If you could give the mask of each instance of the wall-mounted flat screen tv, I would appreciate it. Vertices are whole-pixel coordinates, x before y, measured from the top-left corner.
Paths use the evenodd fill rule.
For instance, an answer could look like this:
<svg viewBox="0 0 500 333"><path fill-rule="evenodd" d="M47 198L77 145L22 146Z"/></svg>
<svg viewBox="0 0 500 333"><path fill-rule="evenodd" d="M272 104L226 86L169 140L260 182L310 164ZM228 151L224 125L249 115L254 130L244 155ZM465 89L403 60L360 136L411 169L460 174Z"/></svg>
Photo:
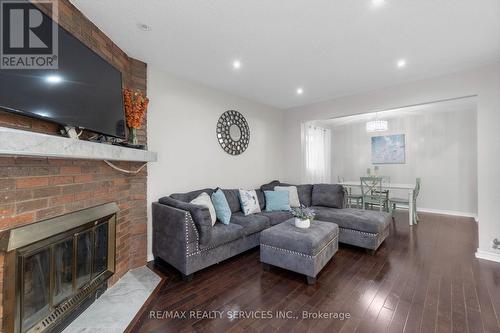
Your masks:
<svg viewBox="0 0 500 333"><path fill-rule="evenodd" d="M72 126L90 130L102 134L121 138L125 138L125 128L122 89L122 73L61 27L58 27L58 60L59 64L57 70L42 69L0 69L0 109L19 113L23 115L45 119L66 126Z"/></svg>

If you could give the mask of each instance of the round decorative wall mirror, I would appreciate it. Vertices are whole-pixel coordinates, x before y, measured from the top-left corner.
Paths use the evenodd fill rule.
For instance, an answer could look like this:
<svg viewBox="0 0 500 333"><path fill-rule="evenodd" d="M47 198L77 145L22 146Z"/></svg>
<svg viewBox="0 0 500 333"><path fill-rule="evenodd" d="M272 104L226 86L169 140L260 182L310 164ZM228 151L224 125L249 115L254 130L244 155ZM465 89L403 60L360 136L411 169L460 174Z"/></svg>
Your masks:
<svg viewBox="0 0 500 333"><path fill-rule="evenodd" d="M218 120L216 131L217 139L221 147L229 154L234 155L238 155L244 152L248 146L250 138L250 130L247 122L243 115L237 111L233 110L230 110L223 113Z"/></svg>

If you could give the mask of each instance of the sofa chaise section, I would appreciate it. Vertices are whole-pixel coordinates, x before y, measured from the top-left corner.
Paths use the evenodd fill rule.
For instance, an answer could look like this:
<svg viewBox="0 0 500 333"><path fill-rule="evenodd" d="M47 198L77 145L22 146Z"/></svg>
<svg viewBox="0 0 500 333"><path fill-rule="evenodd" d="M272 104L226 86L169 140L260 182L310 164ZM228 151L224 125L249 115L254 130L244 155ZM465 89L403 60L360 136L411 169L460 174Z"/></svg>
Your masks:
<svg viewBox="0 0 500 333"><path fill-rule="evenodd" d="M346 195L345 190L341 185L333 184L295 185L284 183L277 180L261 186L261 190L272 190L276 186L296 186L300 202L304 206L311 207L316 213L315 219L322 221L336 223L339 227L339 242L342 243L364 248L375 252L389 234L392 220L391 214L384 212L359 209L350 208L346 208Z"/></svg>
<svg viewBox="0 0 500 333"><path fill-rule="evenodd" d="M323 221L335 223L339 226L339 242L356 246L371 250L376 250L389 234L392 217L390 214L383 212L348 208L340 209L334 209L318 206L310 207L315 210L317 219Z"/></svg>

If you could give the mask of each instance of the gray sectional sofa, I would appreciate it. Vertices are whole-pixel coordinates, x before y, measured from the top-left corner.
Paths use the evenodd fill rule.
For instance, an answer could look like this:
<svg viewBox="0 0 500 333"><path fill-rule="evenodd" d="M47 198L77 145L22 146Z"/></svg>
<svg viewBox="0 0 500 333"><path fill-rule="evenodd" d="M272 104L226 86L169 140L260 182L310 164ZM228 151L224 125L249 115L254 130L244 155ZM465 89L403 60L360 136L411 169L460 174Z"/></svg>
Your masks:
<svg viewBox="0 0 500 333"><path fill-rule="evenodd" d="M190 278L192 273L222 261L259 245L261 231L292 218L292 213L284 211L265 212L265 199L263 191L273 190L276 185L284 186L291 185L273 181L256 190L262 212L245 216L241 210L238 189L223 190L232 212L230 224L226 225L218 222L212 227L208 208L188 203L204 191L211 196L214 189L205 189L163 197L153 204L153 252L155 260L160 259L171 265L181 272L185 278ZM317 184L313 185L296 185L301 204L310 207L316 211L316 220L335 223L339 226L339 242L353 245L375 251L389 234L389 229L392 218L390 214L384 212L345 208L345 192L342 186L330 184Z"/></svg>

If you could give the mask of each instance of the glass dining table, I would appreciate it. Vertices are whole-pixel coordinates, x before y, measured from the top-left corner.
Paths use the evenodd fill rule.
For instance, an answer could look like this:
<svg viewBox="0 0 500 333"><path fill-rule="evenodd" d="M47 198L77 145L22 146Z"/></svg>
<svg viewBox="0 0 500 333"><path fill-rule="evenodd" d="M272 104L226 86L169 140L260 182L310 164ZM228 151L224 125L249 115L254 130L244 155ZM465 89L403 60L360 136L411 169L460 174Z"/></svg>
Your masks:
<svg viewBox="0 0 500 333"><path fill-rule="evenodd" d="M409 225L414 225L416 224L414 211L416 208L414 204L414 192L416 185L415 183L411 184L412 183L392 183L388 182L386 183L382 183L382 189L387 190L406 190L408 194L408 199L409 205L408 209L409 219ZM342 185L350 190L354 187L361 187L361 180L354 180L352 181L347 181L339 182L340 185Z"/></svg>

